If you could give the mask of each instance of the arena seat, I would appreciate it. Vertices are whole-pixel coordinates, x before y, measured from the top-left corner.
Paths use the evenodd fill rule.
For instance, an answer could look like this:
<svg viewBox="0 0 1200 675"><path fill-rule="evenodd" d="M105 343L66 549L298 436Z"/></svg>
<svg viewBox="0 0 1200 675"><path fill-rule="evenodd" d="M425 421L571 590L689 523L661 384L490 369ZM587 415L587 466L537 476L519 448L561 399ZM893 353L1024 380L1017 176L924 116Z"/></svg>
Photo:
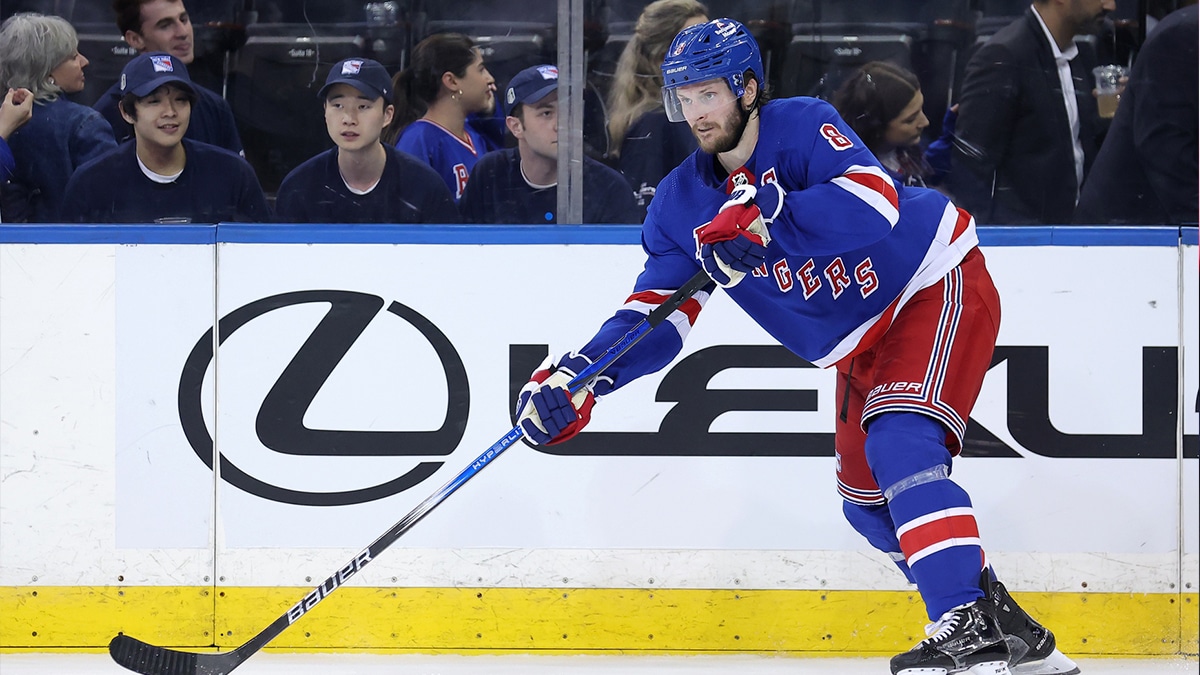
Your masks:
<svg viewBox="0 0 1200 675"><path fill-rule="evenodd" d="M273 194L286 174L308 158L332 146L325 127L322 110L317 97L331 66L344 58L370 55L365 45L365 24L257 24L247 27L247 42L237 53L229 78L229 99L248 160L255 169L265 192Z"/></svg>
<svg viewBox="0 0 1200 675"><path fill-rule="evenodd" d="M864 63L877 60L892 62L912 70L912 47L924 30L924 24L908 23L804 23L793 25L791 39L783 65L783 72L779 82L781 96L806 95L828 100L845 78Z"/></svg>

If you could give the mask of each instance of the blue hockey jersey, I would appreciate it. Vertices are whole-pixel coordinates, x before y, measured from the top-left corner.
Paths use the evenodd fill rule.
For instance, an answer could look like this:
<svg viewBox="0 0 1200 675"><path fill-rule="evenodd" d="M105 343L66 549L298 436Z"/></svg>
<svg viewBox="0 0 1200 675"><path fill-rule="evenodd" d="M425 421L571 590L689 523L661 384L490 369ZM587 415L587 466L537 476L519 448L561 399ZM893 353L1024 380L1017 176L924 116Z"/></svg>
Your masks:
<svg viewBox="0 0 1200 675"><path fill-rule="evenodd" d="M404 128L396 143L396 148L427 162L443 179L457 203L461 198L471 171L479 158L488 152L498 148L493 141L469 124L465 128L468 137L465 141L437 123L422 118Z"/></svg>
<svg viewBox="0 0 1200 675"><path fill-rule="evenodd" d="M771 236L765 263L728 290L729 296L780 343L815 365L826 367L871 346L886 329L897 311L920 289L934 285L978 244L973 219L937 191L898 185L828 103L815 98L800 97L769 102L760 109L759 139L748 163L728 177L718 173L714 157L698 149L660 183L641 231L647 260L629 299L580 352L594 359L700 269L696 232L716 214L734 183L747 180L758 186L758 201ZM601 395L640 376L662 368L673 359L709 295L701 291L669 318L674 330L663 324L606 370L595 391Z"/></svg>

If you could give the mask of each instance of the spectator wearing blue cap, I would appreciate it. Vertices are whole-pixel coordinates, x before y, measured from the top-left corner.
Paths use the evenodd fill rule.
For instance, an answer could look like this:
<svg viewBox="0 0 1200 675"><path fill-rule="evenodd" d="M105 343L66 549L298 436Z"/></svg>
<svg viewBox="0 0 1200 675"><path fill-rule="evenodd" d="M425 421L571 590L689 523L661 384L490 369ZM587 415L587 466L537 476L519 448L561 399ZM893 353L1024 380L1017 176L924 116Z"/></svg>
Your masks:
<svg viewBox="0 0 1200 675"><path fill-rule="evenodd" d="M554 65L538 65L523 70L513 77L503 95L507 128L517 141L517 147L499 150L484 155L475 166L459 206L465 221L475 223L542 224L557 223L558 143L558 71ZM633 190L622 174L585 155L583 166L583 222L588 223L636 224L642 221Z"/></svg>
<svg viewBox="0 0 1200 675"><path fill-rule="evenodd" d="M381 135L394 116L392 80L385 68L375 60L350 57L334 65L318 95L322 99L327 130L336 146L305 161L284 178L276 197L276 216L282 222L357 223L455 223L460 219L450 192L436 171L416 158L381 142Z"/></svg>
<svg viewBox="0 0 1200 675"><path fill-rule="evenodd" d="M67 185L63 218L69 222L126 223L214 223L226 221L264 222L270 219L269 209L255 173L242 157L226 149L185 138L197 92L181 59L164 51L138 54L125 65L118 84L121 97L118 105L123 119L132 126L135 136L112 151L78 168Z"/></svg>

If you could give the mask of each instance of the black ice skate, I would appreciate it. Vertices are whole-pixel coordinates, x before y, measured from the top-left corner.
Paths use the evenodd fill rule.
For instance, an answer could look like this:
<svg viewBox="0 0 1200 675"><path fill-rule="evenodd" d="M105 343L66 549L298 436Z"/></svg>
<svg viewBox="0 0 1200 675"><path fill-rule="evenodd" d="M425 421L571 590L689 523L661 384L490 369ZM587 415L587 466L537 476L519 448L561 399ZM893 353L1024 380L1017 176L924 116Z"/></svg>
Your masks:
<svg viewBox="0 0 1200 675"><path fill-rule="evenodd" d="M1074 662L1057 649L1053 633L1035 620L1015 602L1001 582L990 582L985 571L983 584L995 606L1000 626L1006 637L1012 654L1010 663L1013 675L1077 675L1081 672Z"/></svg>
<svg viewBox="0 0 1200 675"><path fill-rule="evenodd" d="M994 604L987 598L948 611L936 622L926 627L929 637L916 645L912 650L891 658L891 670L894 675L948 675L952 674L989 675L1012 675L1009 668L1010 650L1000 627Z"/></svg>

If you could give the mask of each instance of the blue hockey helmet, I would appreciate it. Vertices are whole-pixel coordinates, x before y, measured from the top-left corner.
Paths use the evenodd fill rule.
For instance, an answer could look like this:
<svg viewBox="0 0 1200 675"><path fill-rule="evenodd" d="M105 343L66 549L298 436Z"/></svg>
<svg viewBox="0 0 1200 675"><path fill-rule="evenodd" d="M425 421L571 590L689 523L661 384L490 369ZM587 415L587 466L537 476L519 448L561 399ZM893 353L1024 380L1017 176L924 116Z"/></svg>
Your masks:
<svg viewBox="0 0 1200 675"><path fill-rule="evenodd" d="M725 79L734 95L739 98L745 93L744 73L748 70L752 71L761 85L764 71L759 44L742 23L729 18L720 18L684 28L674 39L667 51L662 67L664 103L669 119L676 122L685 120L672 90L680 86L718 78Z"/></svg>

